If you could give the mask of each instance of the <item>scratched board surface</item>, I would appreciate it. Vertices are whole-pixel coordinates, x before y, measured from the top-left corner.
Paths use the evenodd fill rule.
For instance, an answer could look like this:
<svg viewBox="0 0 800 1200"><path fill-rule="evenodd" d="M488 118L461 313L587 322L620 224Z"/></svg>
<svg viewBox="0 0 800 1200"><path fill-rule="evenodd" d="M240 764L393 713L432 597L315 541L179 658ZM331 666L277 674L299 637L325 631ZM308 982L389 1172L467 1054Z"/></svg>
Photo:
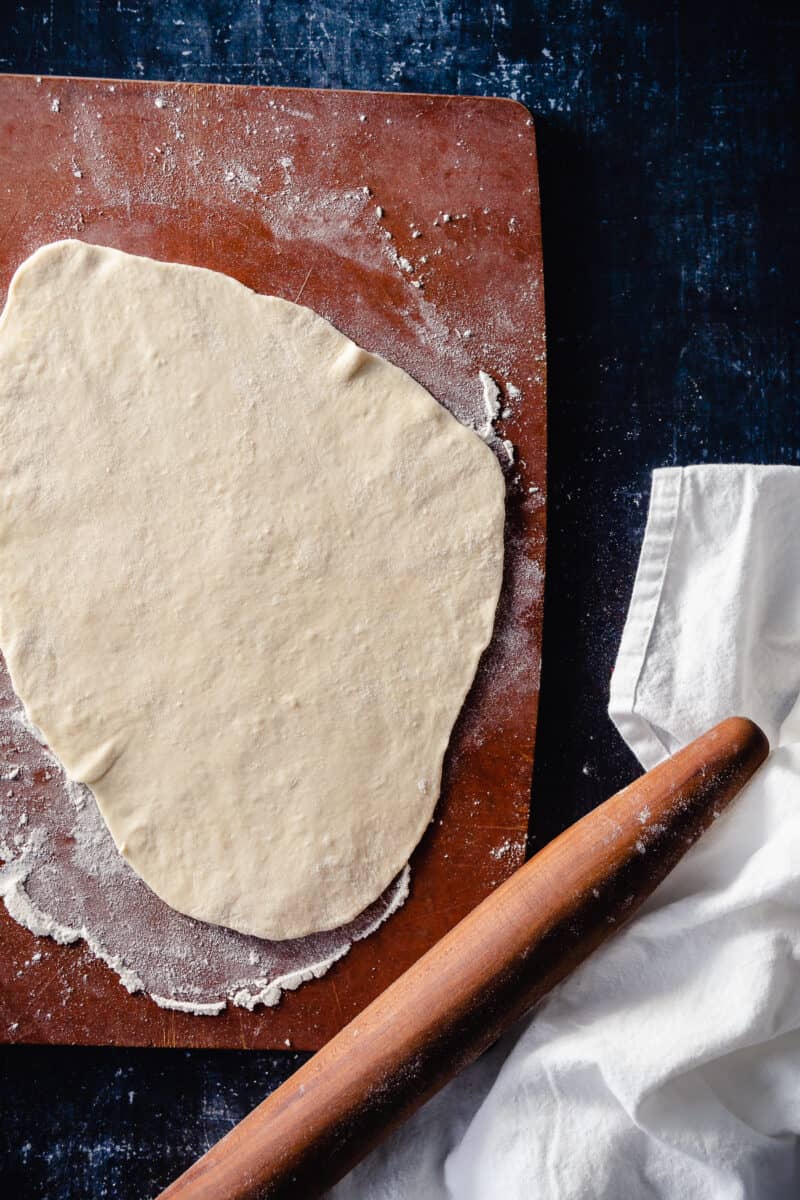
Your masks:
<svg viewBox="0 0 800 1200"><path fill-rule="evenodd" d="M796 123L798 39L794 6L771 4L654 5L623 0L460 0L297 4L292 0L103 5L84 0L65 6L32 0L0 15L0 70L507 95L528 103L536 117L547 285L549 409L549 532L542 698L534 784L539 803L534 847L629 779L636 768L605 716L609 680L645 519L649 473L656 466L697 461L797 461L800 438L796 333L800 164ZM3 1075L0 1161L9 1193L27 1200L148 1196L224 1132L303 1058L296 1054L140 1051L11 1047L0 1050Z"/></svg>

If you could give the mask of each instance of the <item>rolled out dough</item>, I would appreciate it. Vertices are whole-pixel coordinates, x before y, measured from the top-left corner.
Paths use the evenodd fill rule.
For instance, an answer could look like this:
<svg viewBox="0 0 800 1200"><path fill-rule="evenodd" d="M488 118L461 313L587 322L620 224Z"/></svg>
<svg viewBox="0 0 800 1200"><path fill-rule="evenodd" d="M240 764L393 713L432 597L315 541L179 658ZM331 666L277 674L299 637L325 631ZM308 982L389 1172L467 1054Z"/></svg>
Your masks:
<svg viewBox="0 0 800 1200"><path fill-rule="evenodd" d="M0 324L0 643L26 711L74 779L90 784L120 851L159 897L192 917L278 940L345 924L376 898L399 872L431 819L449 735L491 633L503 569L504 482L492 452L403 371L364 351L310 310L275 297L256 295L232 279L207 270L158 262L72 240L42 247L17 270Z"/></svg>

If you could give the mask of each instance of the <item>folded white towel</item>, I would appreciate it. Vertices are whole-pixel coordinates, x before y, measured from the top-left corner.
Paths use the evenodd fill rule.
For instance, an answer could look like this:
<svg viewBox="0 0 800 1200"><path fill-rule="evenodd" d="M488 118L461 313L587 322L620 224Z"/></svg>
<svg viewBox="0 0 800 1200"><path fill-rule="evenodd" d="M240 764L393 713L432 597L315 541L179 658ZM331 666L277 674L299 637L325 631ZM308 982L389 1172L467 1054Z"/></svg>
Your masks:
<svg viewBox="0 0 800 1200"><path fill-rule="evenodd" d="M449 1086L333 1192L338 1200L781 1200L800 1195L800 467L706 466L655 471L646 535L611 690L611 717L643 764L650 767L718 721L731 714L750 716L764 727L774 748L769 760L736 802L668 877L633 922L545 1000L532 1019Z"/></svg>

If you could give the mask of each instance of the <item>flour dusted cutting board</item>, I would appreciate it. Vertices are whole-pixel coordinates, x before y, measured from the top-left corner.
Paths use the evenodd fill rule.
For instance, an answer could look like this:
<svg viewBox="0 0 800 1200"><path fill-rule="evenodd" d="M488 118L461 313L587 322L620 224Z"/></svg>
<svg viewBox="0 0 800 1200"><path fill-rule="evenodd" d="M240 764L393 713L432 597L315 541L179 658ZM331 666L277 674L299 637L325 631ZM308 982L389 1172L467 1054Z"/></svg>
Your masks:
<svg viewBox="0 0 800 1200"><path fill-rule="evenodd" d="M467 98L0 76L0 284L4 294L14 268L38 245L70 236L157 258L212 267L256 289L306 303L364 346L405 368L462 420L485 423L484 393L494 380L501 388L496 448L508 478L507 570L495 633L451 741L436 818L412 859L411 894L405 906L320 978L284 995L280 1005L247 1010L231 1004L218 1016L206 1017L160 1008L147 995L127 993L114 970L94 957L83 942L63 946L22 929L0 907L0 1039L29 1042L317 1048L523 861L538 693L544 553L545 436L544 325L535 138L529 114L512 102ZM46 820L60 783L45 766L7 735L0 752L7 778L0 794L6 821ZM144 914L120 910L126 936L157 949L168 915L155 904ZM0 712L13 706L5 672L0 680ZM69 845L72 831L64 827L54 840L54 855ZM105 900L101 873L87 904Z"/></svg>

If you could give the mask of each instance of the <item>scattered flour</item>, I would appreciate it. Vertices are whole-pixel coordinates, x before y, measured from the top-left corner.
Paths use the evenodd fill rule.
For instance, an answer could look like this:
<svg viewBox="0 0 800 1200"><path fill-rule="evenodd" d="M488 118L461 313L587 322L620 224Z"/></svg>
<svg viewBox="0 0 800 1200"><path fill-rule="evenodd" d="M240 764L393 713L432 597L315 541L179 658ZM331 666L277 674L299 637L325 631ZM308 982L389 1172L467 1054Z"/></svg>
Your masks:
<svg viewBox="0 0 800 1200"><path fill-rule="evenodd" d="M225 1010L227 1003L225 999L215 1002L206 1003L176 1000L171 998L159 996L151 993L151 999L161 1008L204 1016L213 1016L218 1015Z"/></svg>
<svg viewBox="0 0 800 1200"><path fill-rule="evenodd" d="M478 434L489 443L497 445L502 451L507 466L512 467L515 461L515 449L511 440L498 437L495 425L498 419L507 419L511 414L510 409L502 409L500 398L501 392L498 384L485 370L481 369L478 374L481 385L485 419L481 425L477 427Z"/></svg>
<svg viewBox="0 0 800 1200"><path fill-rule="evenodd" d="M484 406L486 417L485 423L479 431L483 437L490 437L494 434L493 425L500 413L500 389L494 379L484 370L480 370L478 374L482 389Z"/></svg>

